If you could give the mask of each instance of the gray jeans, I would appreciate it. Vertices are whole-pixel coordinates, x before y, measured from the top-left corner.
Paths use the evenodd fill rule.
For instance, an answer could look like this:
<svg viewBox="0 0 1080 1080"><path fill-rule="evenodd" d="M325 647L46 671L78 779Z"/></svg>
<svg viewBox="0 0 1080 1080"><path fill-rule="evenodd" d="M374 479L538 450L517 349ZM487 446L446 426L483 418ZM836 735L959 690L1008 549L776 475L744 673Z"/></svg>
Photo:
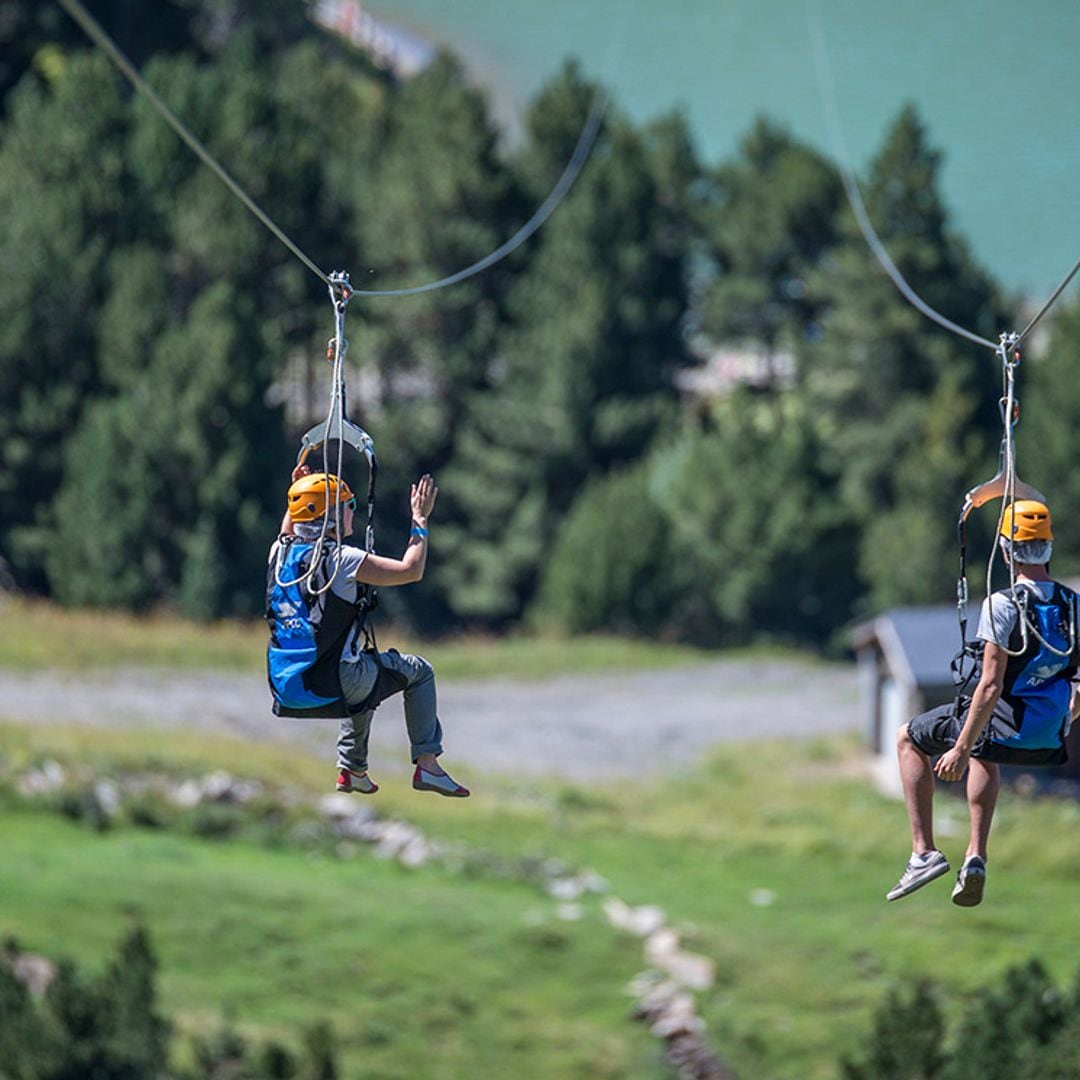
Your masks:
<svg viewBox="0 0 1080 1080"><path fill-rule="evenodd" d="M390 649L379 654L382 665L382 672L371 654L362 652L355 661L343 661L340 666L340 678L346 700L352 705L364 702L378 685L378 692L369 709L341 721L337 750L339 766L357 772L366 772L370 727L374 709L379 702L398 692L403 692L405 719L411 746L411 755L413 762L423 753L442 754L442 729L437 713L437 703L434 670L424 658Z"/></svg>

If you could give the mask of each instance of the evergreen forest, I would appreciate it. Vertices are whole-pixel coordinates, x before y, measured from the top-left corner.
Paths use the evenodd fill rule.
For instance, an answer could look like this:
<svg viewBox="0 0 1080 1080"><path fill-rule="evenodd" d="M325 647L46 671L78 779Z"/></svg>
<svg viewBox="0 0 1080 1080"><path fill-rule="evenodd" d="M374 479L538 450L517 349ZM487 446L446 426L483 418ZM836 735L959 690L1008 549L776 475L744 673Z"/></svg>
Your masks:
<svg viewBox="0 0 1080 1080"><path fill-rule="evenodd" d="M922 319L880 271L854 223L834 163L764 116L753 121L732 160L703 162L679 113L637 126L612 103L585 171L545 228L503 262L459 285L407 299L356 299L349 308L351 415L374 435L380 458L379 549L394 555L406 542L409 482L430 470L441 485L426 587L386 598L391 617L425 634L544 627L729 645L764 638L830 648L853 619L889 605L948 601L956 571L954 524L964 490L995 472L1001 431L998 360ZM69 605L172 610L199 619L255 615L299 434L324 416L332 313L324 288L201 164L56 5L13 0L2 7L0 81L0 569L23 591ZM458 59L445 53L412 79L396 79L311 22L296 0L162 0L151 19L133 2L101 0L89 6L159 94L285 231L326 269L348 269L358 288L391 289L438 279L479 259L514 233L545 198L569 159L597 90L586 68L570 60L532 101L519 140L507 141ZM898 267L920 295L950 319L992 340L1019 322L1029 298L1005 295L952 228L937 187L944 154L911 106L896 114L860 181L869 212ZM1060 571L1080 566L1080 484L1070 479L1068 433L1080 420L1080 302L1065 299L1021 366L1020 474L1048 493L1058 521ZM717 381L716 355L740 358L747 370ZM345 476L363 490L359 460Z"/></svg>

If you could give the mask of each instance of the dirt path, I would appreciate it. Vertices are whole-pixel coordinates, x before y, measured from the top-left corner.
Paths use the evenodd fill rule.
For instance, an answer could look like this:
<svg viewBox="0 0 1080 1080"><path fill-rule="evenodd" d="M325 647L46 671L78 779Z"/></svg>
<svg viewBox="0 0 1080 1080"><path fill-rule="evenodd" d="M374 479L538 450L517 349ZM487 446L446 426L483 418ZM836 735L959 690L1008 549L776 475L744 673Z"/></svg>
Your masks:
<svg viewBox="0 0 1080 1080"><path fill-rule="evenodd" d="M791 661L731 659L677 670L554 678L543 682L473 681L440 685L440 713L444 724L448 763L463 763L472 768L564 777L575 780L624 778L646 769L671 769L690 764L699 754L725 741L783 737L796 739L857 730L860 719L855 668L850 665L809 665ZM243 738L296 742L332 760L336 728L334 721L302 722L276 720L269 712L266 681L259 676L212 672L175 674L142 669L95 676L57 672L0 671L0 720L130 728L206 730ZM371 757L374 773L402 771L408 766L400 698L380 707L372 735Z"/></svg>

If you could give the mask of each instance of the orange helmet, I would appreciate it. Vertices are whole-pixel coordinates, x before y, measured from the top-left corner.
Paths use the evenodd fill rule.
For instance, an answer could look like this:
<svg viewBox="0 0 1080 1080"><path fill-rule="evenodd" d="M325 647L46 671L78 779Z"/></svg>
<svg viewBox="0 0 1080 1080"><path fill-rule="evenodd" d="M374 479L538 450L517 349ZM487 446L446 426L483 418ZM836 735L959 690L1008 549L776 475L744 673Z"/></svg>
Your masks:
<svg viewBox="0 0 1080 1080"><path fill-rule="evenodd" d="M328 492L334 503L346 503L355 498L345 482L332 474L322 473L313 473L302 477L291 485L287 494L287 505L289 517L293 522L302 523L314 521L326 512Z"/></svg>
<svg viewBox="0 0 1080 1080"><path fill-rule="evenodd" d="M1044 503L1033 500L1018 500L1005 508L1000 533L1004 537L1018 543L1037 540L1048 541L1053 539L1050 511Z"/></svg>

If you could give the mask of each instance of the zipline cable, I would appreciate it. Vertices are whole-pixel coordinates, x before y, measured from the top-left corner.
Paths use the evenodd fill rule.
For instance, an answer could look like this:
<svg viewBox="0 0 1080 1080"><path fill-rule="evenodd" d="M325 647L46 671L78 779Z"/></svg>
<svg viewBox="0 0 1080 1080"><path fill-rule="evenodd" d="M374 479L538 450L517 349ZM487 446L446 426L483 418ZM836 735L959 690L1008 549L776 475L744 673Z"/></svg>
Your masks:
<svg viewBox="0 0 1080 1080"><path fill-rule="evenodd" d="M815 66L819 91L825 110L828 129L845 192L863 236L874 255L905 299L924 315L948 330L976 344L998 351L998 345L952 322L924 302L910 286L895 265L873 227L849 164L849 157L836 103L836 97L818 0L806 0L807 17L814 48ZM1055 303L1080 269L1079 259L1024 329L1014 337L1013 346L1019 346Z"/></svg>
<svg viewBox="0 0 1080 1080"><path fill-rule="evenodd" d="M187 128L141 77L139 73L99 24L78 0L58 0L61 6L80 27L106 54L137 91L142 94L166 121L174 131L266 228L290 250L302 263L326 284L330 284L330 278L288 237L214 158L200 141Z"/></svg>
<svg viewBox="0 0 1080 1080"><path fill-rule="evenodd" d="M593 148L608 104L608 96L598 88L591 108L571 157L551 192L534 214L509 240L482 259L461 271L425 285L393 290L353 290L353 295L371 297L413 296L456 284L490 267L514 251L540 228L552 214L578 177Z"/></svg>
<svg viewBox="0 0 1080 1080"><path fill-rule="evenodd" d="M174 131L221 180L258 220L325 284L333 290L331 278L288 237L213 157L200 141L153 91L111 38L78 0L57 0L64 9L80 27L108 56L136 90L144 96ZM463 281L489 268L510 254L533 235L552 215L580 174L594 147L608 103L608 96L599 86L571 157L551 192L530 219L508 240L486 256L462 270L441 279L423 285L393 290L352 290L352 295L371 297L405 297L437 290Z"/></svg>
<svg viewBox="0 0 1080 1080"><path fill-rule="evenodd" d="M1015 345L1020 345L1067 287L1080 268L1080 260L1078 260L1047 301L1021 332L1017 336Z"/></svg>
<svg viewBox="0 0 1080 1080"><path fill-rule="evenodd" d="M849 156L840 121L820 13L816 0L806 0L806 10L814 48L815 70L826 115L827 126L844 188L860 231L875 257L905 299L922 314L947 330L976 344L997 351L997 344L954 323L922 300L905 279L887 252L870 219L849 163Z"/></svg>

